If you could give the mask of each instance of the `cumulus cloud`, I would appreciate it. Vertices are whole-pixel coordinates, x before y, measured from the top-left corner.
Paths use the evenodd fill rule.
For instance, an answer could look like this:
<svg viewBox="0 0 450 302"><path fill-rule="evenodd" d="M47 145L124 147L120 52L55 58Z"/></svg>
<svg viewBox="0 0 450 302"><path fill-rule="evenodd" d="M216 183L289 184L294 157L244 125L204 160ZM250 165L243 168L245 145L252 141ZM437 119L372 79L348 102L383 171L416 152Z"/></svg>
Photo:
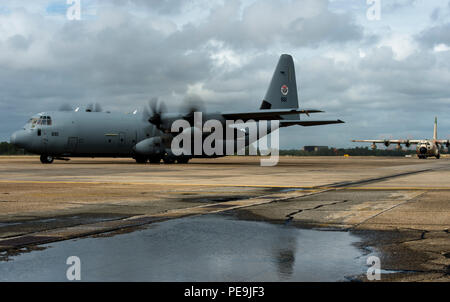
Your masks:
<svg viewBox="0 0 450 302"><path fill-rule="evenodd" d="M186 26L180 35L188 34L192 39L192 43L200 43L205 40L214 39L221 41L232 47L242 49L254 48L258 49L272 47L276 44L291 47L313 47L323 43L335 43L339 44L359 39L363 36L362 28L355 23L351 15L332 12L328 9L327 0L310 0L288 1L279 0L271 1L257 1L243 8L241 1L231 0L213 7L210 14L205 21L196 26Z"/></svg>
<svg viewBox="0 0 450 302"><path fill-rule="evenodd" d="M450 45L450 23L445 23L447 24L433 26L425 30L418 35L418 40L424 44L425 45L432 48L433 47L441 44Z"/></svg>

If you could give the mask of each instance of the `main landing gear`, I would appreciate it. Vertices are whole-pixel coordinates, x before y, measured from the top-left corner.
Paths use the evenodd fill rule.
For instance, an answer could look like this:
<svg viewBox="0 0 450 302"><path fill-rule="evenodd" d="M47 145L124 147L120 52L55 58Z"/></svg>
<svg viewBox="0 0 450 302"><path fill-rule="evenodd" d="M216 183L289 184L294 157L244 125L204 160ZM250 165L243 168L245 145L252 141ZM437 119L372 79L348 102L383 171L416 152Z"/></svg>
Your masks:
<svg viewBox="0 0 450 302"><path fill-rule="evenodd" d="M53 163L54 159L54 157L49 155L41 155L40 158L41 163L45 164L49 164Z"/></svg>
<svg viewBox="0 0 450 302"><path fill-rule="evenodd" d="M166 154L162 159L165 164L172 164L176 162L176 163L181 164L187 164L190 159L189 157L185 156L175 156Z"/></svg>
<svg viewBox="0 0 450 302"><path fill-rule="evenodd" d="M142 156L135 156L134 158L137 163L142 164L149 162L152 164L159 164L162 158L162 160L164 164L172 164L176 163L183 164L187 164L190 158L185 156L172 156L166 155L162 157L156 156L152 156L148 157Z"/></svg>
<svg viewBox="0 0 450 302"><path fill-rule="evenodd" d="M137 163L141 164L145 164L148 160L148 158L143 156L135 156L134 158L136 162Z"/></svg>

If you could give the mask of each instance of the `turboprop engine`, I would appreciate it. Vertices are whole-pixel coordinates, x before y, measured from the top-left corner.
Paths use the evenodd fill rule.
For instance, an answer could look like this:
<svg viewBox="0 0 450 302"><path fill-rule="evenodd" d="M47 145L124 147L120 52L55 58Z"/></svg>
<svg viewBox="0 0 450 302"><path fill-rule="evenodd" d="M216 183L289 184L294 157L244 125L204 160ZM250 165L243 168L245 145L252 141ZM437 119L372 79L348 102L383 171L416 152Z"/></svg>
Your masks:
<svg viewBox="0 0 450 302"><path fill-rule="evenodd" d="M162 138L159 135L158 137L154 137L146 139L142 141L135 145L134 149L136 153L144 155L155 155L164 154L164 146Z"/></svg>

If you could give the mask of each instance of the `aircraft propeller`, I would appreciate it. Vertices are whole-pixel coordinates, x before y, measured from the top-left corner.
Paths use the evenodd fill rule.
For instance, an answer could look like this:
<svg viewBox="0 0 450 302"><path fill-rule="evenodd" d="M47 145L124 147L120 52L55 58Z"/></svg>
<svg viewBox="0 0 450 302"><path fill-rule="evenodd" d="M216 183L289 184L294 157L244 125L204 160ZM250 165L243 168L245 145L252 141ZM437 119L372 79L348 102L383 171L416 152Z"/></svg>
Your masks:
<svg viewBox="0 0 450 302"><path fill-rule="evenodd" d="M144 107L143 114L143 118L144 120L149 122L154 125L160 130L162 130L163 121L162 116L166 112L166 108L165 104L161 101L158 100L158 98L154 97L149 100L148 104L149 105Z"/></svg>
<svg viewBox="0 0 450 302"><path fill-rule="evenodd" d="M183 116L183 118L189 122L191 126L194 126L194 113L196 112L200 112L205 113L205 109L204 102L200 97L194 96L187 96L183 101L183 103L181 107L181 112L186 112Z"/></svg>
<svg viewBox="0 0 450 302"><path fill-rule="evenodd" d="M89 103L86 108L86 112L102 112L102 109L100 104L96 102L97 103Z"/></svg>

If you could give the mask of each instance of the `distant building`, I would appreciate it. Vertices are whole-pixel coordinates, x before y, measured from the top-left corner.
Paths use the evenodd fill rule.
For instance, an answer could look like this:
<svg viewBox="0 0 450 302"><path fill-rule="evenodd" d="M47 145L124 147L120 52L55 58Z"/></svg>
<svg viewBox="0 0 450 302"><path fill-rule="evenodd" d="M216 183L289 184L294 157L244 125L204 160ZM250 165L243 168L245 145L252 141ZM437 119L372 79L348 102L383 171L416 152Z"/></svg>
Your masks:
<svg viewBox="0 0 450 302"><path fill-rule="evenodd" d="M303 149L304 151L309 152L313 152L325 149L328 149L328 146L304 146Z"/></svg>

